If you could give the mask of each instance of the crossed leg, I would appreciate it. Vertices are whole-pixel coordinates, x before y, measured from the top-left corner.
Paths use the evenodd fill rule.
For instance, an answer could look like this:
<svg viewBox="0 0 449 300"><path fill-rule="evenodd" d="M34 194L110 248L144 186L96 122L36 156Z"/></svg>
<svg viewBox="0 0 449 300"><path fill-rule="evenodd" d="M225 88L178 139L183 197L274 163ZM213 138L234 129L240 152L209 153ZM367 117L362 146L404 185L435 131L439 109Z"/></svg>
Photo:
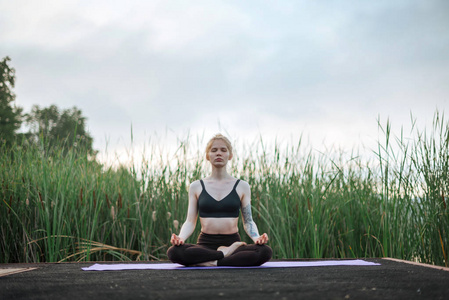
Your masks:
<svg viewBox="0 0 449 300"><path fill-rule="evenodd" d="M221 251L223 253L224 257L225 258L230 256L240 247L247 244L244 242L239 242L234 242L232 245L228 246L221 246L217 248L217 251ZM209 261L197 264L194 266L217 266L219 260L215 260L213 261Z"/></svg>
<svg viewBox="0 0 449 300"><path fill-rule="evenodd" d="M265 245L250 244L252 245L244 245L238 248L229 256L217 261L219 262L216 264L219 266L259 266L271 259L272 255L272 250L269 246Z"/></svg>
<svg viewBox="0 0 449 300"><path fill-rule="evenodd" d="M257 266L262 264L269 260L272 255L272 251L270 247L265 245L248 245L240 240L227 247L225 246L218 247L217 250L211 249L200 245L186 244L178 246L171 246L167 252L169 259L173 262L189 266Z"/></svg>

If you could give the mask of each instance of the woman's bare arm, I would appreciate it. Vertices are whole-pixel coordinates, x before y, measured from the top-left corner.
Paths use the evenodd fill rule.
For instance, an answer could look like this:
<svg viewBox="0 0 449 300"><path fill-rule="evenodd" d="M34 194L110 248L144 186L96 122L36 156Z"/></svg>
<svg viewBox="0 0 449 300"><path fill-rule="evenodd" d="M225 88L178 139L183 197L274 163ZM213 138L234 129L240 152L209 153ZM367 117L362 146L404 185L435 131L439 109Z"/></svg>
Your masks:
<svg viewBox="0 0 449 300"><path fill-rule="evenodd" d="M190 185L189 192L189 202L187 216L186 220L182 226L179 235L173 234L172 233L171 242L174 245L181 245L191 236L195 229L198 215L197 200L198 191L200 187L200 181L195 181Z"/></svg>
<svg viewBox="0 0 449 300"><path fill-rule="evenodd" d="M244 229L250 238L257 244L264 244L268 242L268 237L266 233L260 236L257 226L254 221L252 217L251 204L251 193L249 185L247 182L242 181L241 188L242 194L241 205L242 209L243 225Z"/></svg>

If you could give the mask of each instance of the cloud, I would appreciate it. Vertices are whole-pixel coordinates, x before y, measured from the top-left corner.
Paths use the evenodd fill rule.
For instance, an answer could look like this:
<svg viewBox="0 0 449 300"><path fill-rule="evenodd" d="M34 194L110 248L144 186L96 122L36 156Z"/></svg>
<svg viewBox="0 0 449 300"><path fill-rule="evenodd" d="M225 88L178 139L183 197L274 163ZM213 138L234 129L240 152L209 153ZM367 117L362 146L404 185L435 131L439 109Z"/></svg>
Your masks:
<svg viewBox="0 0 449 300"><path fill-rule="evenodd" d="M376 116L390 116L401 122L408 122L410 110L427 119L431 119L435 107L446 109L449 90L449 63L448 4L444 1L381 1L369 2L347 1L195 1L162 1L117 3L97 1L47 1L37 4L33 1L0 2L0 54L12 56L12 64L17 70L17 103L28 108L33 104L48 105L55 103L62 107L78 106L86 114L97 145L101 144L106 134L116 141L119 136L128 136L131 123L137 137L142 138L147 133L167 130L214 133L225 128L237 136L251 137L260 132L268 136L288 136L305 130L318 143L324 140L351 145L361 137L376 135Z"/></svg>

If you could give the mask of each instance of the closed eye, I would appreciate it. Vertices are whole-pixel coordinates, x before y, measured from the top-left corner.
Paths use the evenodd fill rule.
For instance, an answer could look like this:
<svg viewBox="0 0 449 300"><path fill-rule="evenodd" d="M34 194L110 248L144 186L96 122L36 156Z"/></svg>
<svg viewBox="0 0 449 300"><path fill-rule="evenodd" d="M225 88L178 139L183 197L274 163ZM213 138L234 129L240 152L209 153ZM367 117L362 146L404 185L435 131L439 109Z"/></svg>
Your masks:
<svg viewBox="0 0 449 300"><path fill-rule="evenodd" d="M228 151L227 148L221 148L220 150L223 152L227 152ZM217 148L213 148L212 147L211 152L215 152L219 150Z"/></svg>

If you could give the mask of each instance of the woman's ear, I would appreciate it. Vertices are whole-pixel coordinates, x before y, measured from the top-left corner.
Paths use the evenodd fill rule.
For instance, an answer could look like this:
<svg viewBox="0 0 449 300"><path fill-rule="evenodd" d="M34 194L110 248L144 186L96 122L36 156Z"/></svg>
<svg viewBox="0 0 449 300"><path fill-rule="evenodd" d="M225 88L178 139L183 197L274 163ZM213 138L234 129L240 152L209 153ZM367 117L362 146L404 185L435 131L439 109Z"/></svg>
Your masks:
<svg viewBox="0 0 449 300"><path fill-rule="evenodd" d="M231 160L233 158L233 154L232 153L230 154L228 159Z"/></svg>

